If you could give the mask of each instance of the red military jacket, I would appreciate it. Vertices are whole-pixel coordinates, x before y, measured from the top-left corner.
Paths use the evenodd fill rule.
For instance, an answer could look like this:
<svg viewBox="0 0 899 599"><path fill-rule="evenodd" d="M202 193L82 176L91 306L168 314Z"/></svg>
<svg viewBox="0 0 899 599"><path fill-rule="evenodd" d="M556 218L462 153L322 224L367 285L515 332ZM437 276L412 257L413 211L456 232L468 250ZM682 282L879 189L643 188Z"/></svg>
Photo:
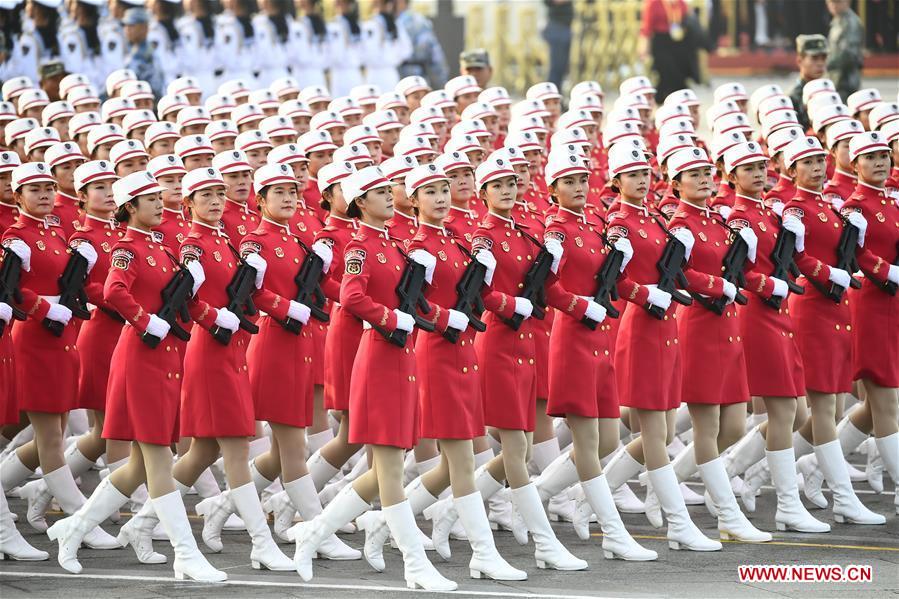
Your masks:
<svg viewBox="0 0 899 599"><path fill-rule="evenodd" d="M27 244L31 249L30 270L21 272L20 285L23 301L17 306L31 318L43 320L46 316L51 304L40 296L58 296L60 292L58 280L65 268L70 256L64 233L56 216L52 214L45 218L37 218L21 210L18 219L2 236L3 245L8 247L13 240L18 239Z"/></svg>
<svg viewBox="0 0 899 599"><path fill-rule="evenodd" d="M334 215L329 215L325 225L315 236L315 241L323 241L331 248L333 256L332 263L328 272L321 282L322 290L329 299L336 302L340 302L340 287L344 272L344 266L343 261L345 248L359 229L359 223L356 219L344 218Z"/></svg>
<svg viewBox="0 0 899 599"><path fill-rule="evenodd" d="M186 219L182 210L175 210L167 208L163 208L163 215L161 224L153 229L163 235L163 243L172 248L178 248L184 241L190 231L191 226L190 222Z"/></svg>
<svg viewBox="0 0 899 599"><path fill-rule="evenodd" d="M466 245L470 248L474 233L477 229L480 217L475 211L457 207L451 205L449 213L444 220L444 227L451 232L457 238L463 239Z"/></svg>
<svg viewBox="0 0 899 599"><path fill-rule="evenodd" d="M324 227L324 223L319 216L321 212L321 208L312 208L307 205L301 196L298 200L297 210L291 222L291 229L298 238L309 246L314 243L316 234Z"/></svg>
<svg viewBox="0 0 899 599"><path fill-rule="evenodd" d="M340 289L340 303L345 310L362 320L391 332L397 328L397 318L393 310L400 305L396 290L407 261L401 252L402 242L390 238L387 229L379 229L360 222L360 228L353 238L346 246L344 254L344 273Z"/></svg>
<svg viewBox="0 0 899 599"><path fill-rule="evenodd" d="M104 285L103 294L105 303L117 312L140 332L144 332L149 322L150 315L158 312L162 306L161 290L168 284L177 269L166 249L159 241L159 236L153 232L127 227L122 238L113 247L110 256L110 269Z"/></svg>
<svg viewBox="0 0 899 599"><path fill-rule="evenodd" d="M456 238L448 229L420 222L419 230L408 245L409 252L420 249L432 254L438 260L431 283L427 286L426 295L433 312L422 316L435 324L438 331L445 331L448 325L448 310L454 308L458 298L457 285L470 261L469 257L460 249L460 245L464 245L466 241Z"/></svg>
<svg viewBox="0 0 899 599"><path fill-rule="evenodd" d="M84 223L80 230L75 232L69 240L69 245L73 250L82 242L86 242L92 245L98 256L97 260L88 277L85 287L85 291L91 304L109 308L104 301L104 286L110 267L113 247L125 236L126 228L114 220L104 220L85 213Z"/></svg>
<svg viewBox="0 0 899 599"><path fill-rule="evenodd" d="M603 226L589 220L587 214L577 214L561 206L549 220L543 237L547 240L554 239L559 241L564 249L557 273L557 280L547 287L547 304L578 320L582 319L586 311L588 303L582 296L592 297L596 291L597 283L596 276L608 253L600 235Z"/></svg>
<svg viewBox="0 0 899 599"><path fill-rule="evenodd" d="M306 255L296 235L292 233L289 225L282 225L263 217L256 229L246 235L240 245L240 254L244 257L251 253L258 253L266 260L267 264L263 287L253 295L257 308L278 320L284 320L287 316L290 300L296 297L297 287L294 280Z"/></svg>
<svg viewBox="0 0 899 599"><path fill-rule="evenodd" d="M229 300L226 289L232 280L237 269L237 259L229 246L229 239L222 229L194 221L190 232L180 249L180 258L182 263L187 264L195 260L199 261L205 271L205 281L189 306L192 319L205 329L211 329L217 317L217 309L227 306Z"/></svg>
<svg viewBox="0 0 899 599"><path fill-rule="evenodd" d="M57 192L54 203L53 214L59 218L60 224L64 232L67 239L80 227L84 212L79 208L77 198L61 192Z"/></svg>
<svg viewBox="0 0 899 599"><path fill-rule="evenodd" d="M0 236L4 232L18 220L19 214L19 210L17 205L0 202Z"/></svg>
<svg viewBox="0 0 899 599"><path fill-rule="evenodd" d="M833 177L828 181L823 190L824 197L833 204L835 199L840 201L834 206L837 208L854 192L858 182L857 177L851 174L837 169L834 173Z"/></svg>
<svg viewBox="0 0 899 599"><path fill-rule="evenodd" d="M394 216L384 224L391 238L397 240L401 241L405 244L415 236L419 229L418 219L413 215L408 215L397 210L394 210Z"/></svg>
<svg viewBox="0 0 899 599"><path fill-rule="evenodd" d="M521 291L525 277L539 249L523 234L532 234L528 225L495 214L490 211L476 230L472 244L472 251L475 255L480 250L488 250L492 252L497 262L492 283L484 298L485 308L504 318L511 318L514 313L515 303L514 299Z"/></svg>
<svg viewBox="0 0 899 599"><path fill-rule="evenodd" d="M764 195L765 203L769 206L776 202L780 202L786 204L795 194L796 188L791 178L781 173L774 187Z"/></svg>
<svg viewBox="0 0 899 599"><path fill-rule="evenodd" d="M252 209L246 204L227 199L221 221L221 225L228 237L238 242L248 233L255 230L261 219L259 213Z"/></svg>
<svg viewBox="0 0 899 599"><path fill-rule="evenodd" d="M873 255L874 263L863 263L862 252L857 253L860 266L869 274L881 282L886 282L889 264L893 264L899 250L899 208L894 200L886 195L886 190L875 188L860 181L855 191L843 205L842 211L846 213L851 210L859 211L867 220L867 230L865 238L865 250Z"/></svg>

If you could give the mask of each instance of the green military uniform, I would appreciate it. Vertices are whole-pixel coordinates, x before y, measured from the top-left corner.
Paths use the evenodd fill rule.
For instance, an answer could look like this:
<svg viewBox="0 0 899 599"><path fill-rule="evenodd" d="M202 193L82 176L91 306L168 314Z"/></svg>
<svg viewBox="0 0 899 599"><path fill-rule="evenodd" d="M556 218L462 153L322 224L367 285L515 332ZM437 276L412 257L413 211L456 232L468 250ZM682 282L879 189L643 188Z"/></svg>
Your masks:
<svg viewBox="0 0 899 599"><path fill-rule="evenodd" d="M827 62L828 76L834 83L844 103L849 95L860 89L860 73L863 62L864 29L861 20L850 8L831 21L828 38L831 51Z"/></svg>
<svg viewBox="0 0 899 599"><path fill-rule="evenodd" d="M796 37L797 54L828 54L828 45L827 40L823 35L817 34L810 35L800 35ZM811 123L802 100L803 92L803 87L810 81L800 78L789 94L801 125L806 131L811 127Z"/></svg>

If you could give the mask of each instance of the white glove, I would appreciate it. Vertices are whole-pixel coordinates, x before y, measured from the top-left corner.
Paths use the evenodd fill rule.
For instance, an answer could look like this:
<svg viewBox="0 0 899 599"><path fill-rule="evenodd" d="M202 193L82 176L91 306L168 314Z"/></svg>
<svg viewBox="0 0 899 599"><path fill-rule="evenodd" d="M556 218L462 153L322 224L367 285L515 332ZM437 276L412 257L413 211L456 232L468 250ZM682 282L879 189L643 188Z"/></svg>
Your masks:
<svg viewBox="0 0 899 599"><path fill-rule="evenodd" d="M717 209L719 213L726 220L732 212L732 208L728 206L724 205L720 205Z"/></svg>
<svg viewBox="0 0 899 599"><path fill-rule="evenodd" d="M623 272L633 257L634 251L631 242L626 238L619 238L614 242L613 247L624 254L620 271Z"/></svg>
<svg viewBox="0 0 899 599"><path fill-rule="evenodd" d="M758 238L752 227L745 227L739 230L739 235L746 243L748 247L748 252L747 256L750 261L754 263L756 262L757 254Z"/></svg>
<svg viewBox="0 0 899 599"><path fill-rule="evenodd" d="M309 306L291 299L287 314L288 318L299 321L303 324L307 324L311 313Z"/></svg>
<svg viewBox="0 0 899 599"><path fill-rule="evenodd" d="M463 333L468 328L469 320L467 316L463 313L453 309L449 309L448 323L447 327Z"/></svg>
<svg viewBox="0 0 899 599"><path fill-rule="evenodd" d="M834 283L844 288L849 288L851 278L849 273L842 269L834 267L830 267L829 280Z"/></svg>
<svg viewBox="0 0 899 599"><path fill-rule="evenodd" d="M585 317L595 322L602 322L606 317L606 309L600 304L589 298L583 298L588 300L588 304L585 313Z"/></svg>
<svg viewBox="0 0 899 599"><path fill-rule="evenodd" d="M836 210L840 210L845 202L843 199L838 196L833 196L831 200L831 204Z"/></svg>
<svg viewBox="0 0 899 599"><path fill-rule="evenodd" d="M27 243L19 239L13 239L8 248L22 260L22 269L27 272L31 270L30 260L31 256L31 250Z"/></svg>
<svg viewBox="0 0 899 599"><path fill-rule="evenodd" d="M322 241L316 241L311 247L312 251L323 260L323 272L327 273L329 270L333 260L333 252L330 246L326 243Z"/></svg>
<svg viewBox="0 0 899 599"><path fill-rule="evenodd" d="M797 252L804 252L805 225L796 217L791 215L789 215L783 219L782 224L783 228L794 233L796 237L795 248Z"/></svg>
<svg viewBox="0 0 899 599"><path fill-rule="evenodd" d="M233 313L226 308L222 308L218 309L215 321L215 325L220 328L223 328L229 330L233 333L238 330L240 323L239 318Z"/></svg>
<svg viewBox="0 0 899 599"><path fill-rule="evenodd" d="M191 275L194 281L192 291L192 295L195 296L199 289L205 281L205 272L201 264L197 259L187 264L186 268Z"/></svg>
<svg viewBox="0 0 899 599"><path fill-rule="evenodd" d="M774 288L772 292L772 297L777 297L784 298L788 295L789 289L787 284L785 281L775 277L769 277L774 284Z"/></svg>
<svg viewBox="0 0 899 599"><path fill-rule="evenodd" d="M695 238L690 230L685 228L679 228L672 233L674 238L683 243L686 249L685 256L685 260L689 260L695 242Z"/></svg>
<svg viewBox="0 0 899 599"><path fill-rule="evenodd" d="M888 281L893 283L899 285L899 266L895 265L890 265L888 272Z"/></svg>
<svg viewBox="0 0 899 599"><path fill-rule="evenodd" d="M0 320L8 324L12 318L12 307L6 303L0 302Z"/></svg>
<svg viewBox="0 0 899 599"><path fill-rule="evenodd" d="M244 259L247 264L248 265L255 269L256 273L255 280L255 285L257 289L261 289L263 284L264 278L267 268L267 263L265 259L261 257L261 255L257 253L250 253Z"/></svg>
<svg viewBox="0 0 899 599"><path fill-rule="evenodd" d="M61 304L51 304L46 317L51 320L67 325L72 317L72 311L67 307Z"/></svg>
<svg viewBox="0 0 899 599"><path fill-rule="evenodd" d="M486 267L486 271L484 280L486 285L491 285L497 263L496 259L490 250L482 249L477 252L474 257L478 262Z"/></svg>
<svg viewBox="0 0 899 599"><path fill-rule="evenodd" d="M552 255L553 259L551 267L551 271L555 274L557 274L560 263L564 250L561 243L558 239L551 238L544 241L544 246L550 255Z"/></svg>
<svg viewBox="0 0 899 599"><path fill-rule="evenodd" d="M776 201L772 203L771 210L777 214L777 215L781 217L785 206L784 202Z"/></svg>
<svg viewBox="0 0 899 599"><path fill-rule="evenodd" d="M166 337L170 329L170 324L166 321L153 314L149 314L149 321L145 330L146 333L162 340Z"/></svg>
<svg viewBox="0 0 899 599"><path fill-rule="evenodd" d="M858 247L864 247L866 231L867 229L867 221L861 213L856 211L851 211L846 217L850 224L854 226L859 230L858 241Z"/></svg>
<svg viewBox="0 0 899 599"><path fill-rule="evenodd" d="M514 299L515 303L514 312L524 317L525 320L531 316L533 312L533 305L531 301L526 298L522 297L515 297Z"/></svg>
<svg viewBox="0 0 899 599"><path fill-rule="evenodd" d="M421 249L417 249L409 253L409 258L413 261L425 267L425 279L429 285L432 281L434 272L436 265L436 257L425 250Z"/></svg>
<svg viewBox="0 0 899 599"><path fill-rule="evenodd" d="M736 296L737 291L737 287L732 283L728 281L724 280L723 283L723 295L728 298L727 305L733 302Z"/></svg>
<svg viewBox="0 0 899 599"><path fill-rule="evenodd" d="M657 285L654 284L650 285L645 285L649 292L647 302L652 305L667 311L670 306L672 300L671 298L671 294L659 289Z"/></svg>
<svg viewBox="0 0 899 599"><path fill-rule="evenodd" d="M90 273L90 272L96 263L98 255L94 247L89 242L82 242L76 247L75 251L87 260L88 264L87 272Z"/></svg>
<svg viewBox="0 0 899 599"><path fill-rule="evenodd" d="M415 324L415 321L413 317L405 312L395 308L393 311L397 318L397 323L396 328L408 333L412 332Z"/></svg>

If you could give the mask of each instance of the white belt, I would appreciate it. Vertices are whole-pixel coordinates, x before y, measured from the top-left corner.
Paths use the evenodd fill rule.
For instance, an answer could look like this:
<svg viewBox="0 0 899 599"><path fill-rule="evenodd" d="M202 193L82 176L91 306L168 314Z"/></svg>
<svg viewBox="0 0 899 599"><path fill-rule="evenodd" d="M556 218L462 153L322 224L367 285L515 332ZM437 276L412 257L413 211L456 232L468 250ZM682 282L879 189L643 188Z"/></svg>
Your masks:
<svg viewBox="0 0 899 599"><path fill-rule="evenodd" d="M50 295L41 295L40 298L52 304L58 304L60 300L61 295L48 296Z"/></svg>

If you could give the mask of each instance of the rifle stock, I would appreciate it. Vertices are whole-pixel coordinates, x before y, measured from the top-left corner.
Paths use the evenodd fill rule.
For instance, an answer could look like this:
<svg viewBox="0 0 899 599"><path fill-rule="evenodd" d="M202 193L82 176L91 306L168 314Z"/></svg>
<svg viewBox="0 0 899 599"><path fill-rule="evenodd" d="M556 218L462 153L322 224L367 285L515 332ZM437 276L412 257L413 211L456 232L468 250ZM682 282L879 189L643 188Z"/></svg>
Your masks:
<svg viewBox="0 0 899 599"><path fill-rule="evenodd" d="M88 260L77 252L73 251L63 272L58 279L60 294L59 304L63 305L70 309L73 317L85 320L89 320L92 316L87 308L88 299L84 287L88 274ZM57 337L61 337L64 331L65 324L45 317L41 324Z"/></svg>
<svg viewBox="0 0 899 599"><path fill-rule="evenodd" d="M0 265L0 301L9 305L12 309L12 315L13 319L23 321L26 319L26 314L15 305L22 303L22 297L21 290L19 286L21 276L22 262L19 256L14 252L8 248L2 247L4 254L3 262ZM7 322L0 320L0 336L3 335Z"/></svg>

